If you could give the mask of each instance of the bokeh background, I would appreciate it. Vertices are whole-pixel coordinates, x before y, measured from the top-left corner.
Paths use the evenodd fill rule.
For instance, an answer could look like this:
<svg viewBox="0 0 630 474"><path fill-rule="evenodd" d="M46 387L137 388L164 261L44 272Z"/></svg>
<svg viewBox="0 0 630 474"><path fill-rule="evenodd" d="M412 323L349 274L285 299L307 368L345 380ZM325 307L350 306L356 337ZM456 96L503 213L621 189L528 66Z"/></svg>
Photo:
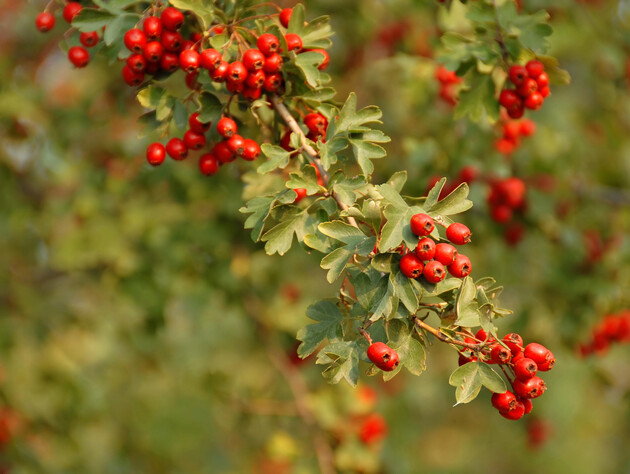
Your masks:
<svg viewBox="0 0 630 474"><path fill-rule="evenodd" d="M2 0L0 12L0 469L17 473L317 473L315 450L318 438L331 446L339 472L429 473L630 473L630 345L600 343L594 354L583 356L578 345L589 343L605 316L630 309L630 95L628 72L630 37L624 2L555 0L550 11L553 30L549 51L572 76L571 85L552 85L552 95L541 110L531 115L538 128L509 158L494 149L501 132L499 125L453 119L453 108L441 98L436 74L440 32L461 25L461 10L456 4L449 16L431 0L308 0L308 18L329 13L335 32L330 68L341 98L355 90L363 105L376 104L384 110L384 131L392 137L388 158L377 162L376 183L399 170L408 170L407 195L422 195L434 174L454 179L468 165L478 170L470 192L476 207L463 218L476 235L470 252L476 278L493 274L505 287L501 304L516 311L499 323L501 333L516 331L553 349L558 363L545 377L549 389L528 417L516 423L502 419L490 405L487 391L471 404L453 408L454 394L447 377L457 365L456 353L447 347L432 346L423 376L401 375L387 383L364 376L359 389L326 385L313 361L297 362L295 332L307 322L305 308L318 299L335 294L319 265L319 257L294 248L286 257L269 256L249 239L241 213L244 167L226 167L211 179L200 175L193 161L151 168L143 158L145 146L135 119L142 113L133 91L122 82L119 66L97 59L82 71L72 68L57 43L65 30L61 20L47 36L35 31L34 20L44 1ZM486 199L493 179L518 175L528 184L527 210L518 217L520 241L491 219ZM373 412L385 417L388 433L362 442L361 427ZM526 11L549 7L549 1L521 0ZM305 405L312 419L300 416Z"/></svg>

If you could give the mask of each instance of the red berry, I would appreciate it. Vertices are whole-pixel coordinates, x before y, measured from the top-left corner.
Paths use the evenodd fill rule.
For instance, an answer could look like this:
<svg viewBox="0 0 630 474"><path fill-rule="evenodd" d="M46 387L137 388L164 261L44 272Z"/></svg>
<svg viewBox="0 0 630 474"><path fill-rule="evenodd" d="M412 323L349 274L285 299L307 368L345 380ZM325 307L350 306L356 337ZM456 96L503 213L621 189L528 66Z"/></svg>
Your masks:
<svg viewBox="0 0 630 474"><path fill-rule="evenodd" d="M502 393L493 393L491 398L491 402L493 407L500 411L508 411L512 409L516 406L516 396L511 391L507 390L506 392Z"/></svg>
<svg viewBox="0 0 630 474"><path fill-rule="evenodd" d="M536 130L536 125L534 121L527 119L525 119L520 122L520 134L525 137L530 136L534 134Z"/></svg>
<svg viewBox="0 0 630 474"><path fill-rule="evenodd" d="M446 270L443 264L437 261L433 260L426 263L424 267L423 274L424 278L430 283L435 284L443 280L446 276Z"/></svg>
<svg viewBox="0 0 630 474"><path fill-rule="evenodd" d="M263 68L265 63L265 57L261 51L257 49L249 49L243 54L242 61L244 65L247 70L252 72L257 71Z"/></svg>
<svg viewBox="0 0 630 474"><path fill-rule="evenodd" d="M223 164L236 160L236 155L228 148L227 141L223 141L216 144L210 152L215 155L222 165Z"/></svg>
<svg viewBox="0 0 630 474"><path fill-rule="evenodd" d="M244 138L240 135L234 133L227 141L227 145L231 152L236 155L240 156L244 153L245 147L245 142Z"/></svg>
<svg viewBox="0 0 630 474"><path fill-rule="evenodd" d="M517 420L521 418L524 414L525 409L524 404L517 400L514 408L508 411L498 411L504 418L511 420Z"/></svg>
<svg viewBox="0 0 630 474"><path fill-rule="evenodd" d="M242 153L242 158L248 161L253 161L257 159L261 152L260 147L257 142L251 139L245 139L244 148L243 155Z"/></svg>
<svg viewBox="0 0 630 474"><path fill-rule="evenodd" d="M470 242L472 234L468 227L463 224L459 223L453 223L448 227L446 231L446 235L447 239L456 245L463 245Z"/></svg>
<svg viewBox="0 0 630 474"><path fill-rule="evenodd" d="M543 88L542 86L538 92L542 95L543 99L544 98L548 97L550 94L550 90L548 86L544 86Z"/></svg>
<svg viewBox="0 0 630 474"><path fill-rule="evenodd" d="M299 52L302 48L303 45L302 40L299 35L293 33L289 33L285 35L285 39L287 43L287 47L288 51L296 50L296 52Z"/></svg>
<svg viewBox="0 0 630 474"><path fill-rule="evenodd" d="M471 263L470 259L466 256L462 254L457 254L454 261L447 267L450 274L457 278L464 278L470 274L472 269Z"/></svg>
<svg viewBox="0 0 630 474"><path fill-rule="evenodd" d="M214 82L222 82L226 81L228 73L229 66L228 62L222 60L216 68L212 71L210 71L210 76Z"/></svg>
<svg viewBox="0 0 630 474"><path fill-rule="evenodd" d="M529 76L530 77L535 79L539 77L541 75L540 74L544 73L544 66L540 61L536 60L530 60L525 66L526 69Z"/></svg>
<svg viewBox="0 0 630 474"><path fill-rule="evenodd" d="M279 48L279 41L277 37L269 33L265 33L260 36L257 41L257 46L260 51L266 56L270 56L272 54L277 52Z"/></svg>
<svg viewBox="0 0 630 474"><path fill-rule="evenodd" d="M276 72L280 71L283 65L283 60L281 55L274 53L266 57L263 68L263 71L268 74L276 73Z"/></svg>
<svg viewBox="0 0 630 474"><path fill-rule="evenodd" d="M441 263L446 266L450 266L455 260L458 254L457 249L453 246L449 244L445 243L437 243L435 250L435 254L434 258Z"/></svg>
<svg viewBox="0 0 630 474"><path fill-rule="evenodd" d="M408 253L401 258L400 263L400 270L406 277L411 278L418 278L422 274L424 267L423 262L413 253Z"/></svg>
<svg viewBox="0 0 630 474"><path fill-rule="evenodd" d="M415 235L420 236L425 236L431 234L435 227L433 219L428 215L423 213L419 213L412 216L410 223L411 230Z"/></svg>
<svg viewBox="0 0 630 474"><path fill-rule="evenodd" d="M227 74L227 79L231 82L238 84L244 82L248 74L246 69L242 62L239 61L235 61L230 64Z"/></svg>
<svg viewBox="0 0 630 474"><path fill-rule="evenodd" d="M130 86L139 86L144 81L145 75L143 71L136 71L132 69L129 65L125 65L122 70L123 79L126 84Z"/></svg>
<svg viewBox="0 0 630 474"><path fill-rule="evenodd" d="M261 70L257 70L259 71L249 73L245 81L245 86L249 88L258 89L262 88L266 78L265 73Z"/></svg>
<svg viewBox="0 0 630 474"><path fill-rule="evenodd" d="M84 48L80 46L72 46L68 51L68 57L70 61L74 66L78 68L82 68L86 66L89 62L90 58L88 51Z"/></svg>
<svg viewBox="0 0 630 474"><path fill-rule="evenodd" d="M505 364L509 362L511 358L511 351L502 345L497 343L491 347L490 358L493 363L500 364Z"/></svg>
<svg viewBox="0 0 630 474"><path fill-rule="evenodd" d="M503 124L503 129L504 137L514 141L518 140L519 136L520 136L521 126L520 122L514 121L509 121Z"/></svg>
<svg viewBox="0 0 630 474"><path fill-rule="evenodd" d="M165 159L166 155L166 151L164 146L160 143L151 143L147 148L146 152L146 156L148 163L154 166L160 165Z"/></svg>
<svg viewBox="0 0 630 474"><path fill-rule="evenodd" d="M38 14L35 21L36 28L43 33L47 32L54 28L55 24L55 19L54 15L45 11Z"/></svg>
<svg viewBox="0 0 630 474"><path fill-rule="evenodd" d="M282 75L278 73L270 74L265 78L263 85L263 89L268 92L275 92L281 87L283 82Z"/></svg>
<svg viewBox="0 0 630 474"><path fill-rule="evenodd" d="M520 65L515 65L510 68L508 73L510 81L517 87L521 85L529 76L527 71L525 67Z"/></svg>
<svg viewBox="0 0 630 474"><path fill-rule="evenodd" d="M517 119L521 118L524 114L524 107L522 103L517 106L507 109L508 114L510 118Z"/></svg>
<svg viewBox="0 0 630 474"><path fill-rule="evenodd" d="M142 54L147 61L156 63L160 61L164 53L163 45L158 41L151 41L146 44L143 50Z"/></svg>
<svg viewBox="0 0 630 474"><path fill-rule="evenodd" d="M514 89L503 89L500 94L499 99L499 104L508 109L513 107L518 106L522 103L521 99L517 93Z"/></svg>
<svg viewBox="0 0 630 474"><path fill-rule="evenodd" d="M79 39L82 45L86 47L91 47L95 46L98 42L99 41L99 37L97 32L93 31L94 32L83 32L80 34Z"/></svg>
<svg viewBox="0 0 630 474"><path fill-rule="evenodd" d="M481 328L475 333L475 338L480 341L486 341L490 342L494 341L494 338L489 336L483 328ZM490 338L490 339L487 338L491 337Z"/></svg>
<svg viewBox="0 0 630 474"><path fill-rule="evenodd" d="M517 398L517 401L523 404L524 406L524 415L525 415L529 414L532 410L533 406L531 399Z"/></svg>
<svg viewBox="0 0 630 474"><path fill-rule="evenodd" d="M160 65L161 69L168 72L172 72L176 71L179 67L179 58L177 54L172 52L164 52L160 61Z"/></svg>
<svg viewBox="0 0 630 474"><path fill-rule="evenodd" d="M530 343L525 347L524 352L524 356L533 360L538 365L538 369L542 371L546 371L551 369L555 363L555 359L551 351L542 345L537 343Z"/></svg>
<svg viewBox="0 0 630 474"><path fill-rule="evenodd" d="M216 174L219 168L219 161L216 156L211 153L207 153L200 156L199 161L199 168L202 174L207 175L212 175Z"/></svg>
<svg viewBox="0 0 630 474"><path fill-rule="evenodd" d="M225 138L229 138L233 136L238 130L236 122L232 119L228 117L222 117L217 123L217 130L220 135Z"/></svg>
<svg viewBox="0 0 630 474"><path fill-rule="evenodd" d="M221 53L211 47L202 51L200 55L200 65L204 68L211 72L215 70L223 61Z"/></svg>
<svg viewBox="0 0 630 474"><path fill-rule="evenodd" d="M526 357L522 357L513 366L514 371L516 378L522 381L525 381L535 376L538 370L538 366L533 360Z"/></svg>
<svg viewBox="0 0 630 474"><path fill-rule="evenodd" d="M505 138L501 138L496 141L494 145L496 150L500 153L507 155L509 155L514 152L517 147L517 142L511 139Z"/></svg>
<svg viewBox="0 0 630 474"><path fill-rule="evenodd" d="M431 238L427 237L419 241L415 251L416 256L421 260L426 261L431 260L434 258L436 250L436 244Z"/></svg>
<svg viewBox="0 0 630 474"><path fill-rule="evenodd" d="M135 72L144 72L147 64L146 60L142 54L133 54L127 58L126 64Z"/></svg>
<svg viewBox="0 0 630 474"><path fill-rule="evenodd" d="M179 58L179 64L182 69L188 73L196 71L198 69L200 61L200 56L198 52L192 49L185 49L180 53Z"/></svg>
<svg viewBox="0 0 630 474"><path fill-rule="evenodd" d="M514 380L513 385L514 393L518 396L522 398L527 398L531 399L536 398L542 395L546 389L546 385L542 379L536 376L534 376L524 381L523 381L518 378Z"/></svg>
<svg viewBox="0 0 630 474"><path fill-rule="evenodd" d="M148 39L152 40L156 40L160 38L162 33L162 22L159 17L154 16L150 16L145 19L143 23L143 31Z"/></svg>
<svg viewBox="0 0 630 474"><path fill-rule="evenodd" d="M304 118L304 122L307 127L309 131L316 134L325 135L328 126L328 122L325 116L319 113L308 113Z"/></svg>
<svg viewBox="0 0 630 474"><path fill-rule="evenodd" d="M525 99L524 104L525 107L531 110L536 110L540 108L543 104L544 98L540 92L534 92Z"/></svg>
<svg viewBox="0 0 630 474"><path fill-rule="evenodd" d="M188 154L188 150L183 140L179 138L171 138L168 142L166 146L166 151L170 157L177 161L184 160Z"/></svg>
<svg viewBox="0 0 630 474"><path fill-rule="evenodd" d="M242 90L241 94L243 98L251 101L256 100L260 98L262 94L262 89L260 88L250 88L246 87Z"/></svg>
<svg viewBox="0 0 630 474"><path fill-rule="evenodd" d="M304 188L295 188L297 189L293 189L293 190L296 194L297 195L294 201L294 203L298 203L299 202L307 196L307 190Z"/></svg>
<svg viewBox="0 0 630 474"><path fill-rule="evenodd" d="M285 8L280 12L279 17L280 23L286 28L288 28L289 22L293 12L293 8Z"/></svg>
<svg viewBox="0 0 630 474"><path fill-rule="evenodd" d="M206 139L205 135L196 132L192 130L188 130L184 135L183 140L187 148L194 150L198 150L202 148L206 145Z"/></svg>
<svg viewBox="0 0 630 474"><path fill-rule="evenodd" d="M393 371L399 364L399 357L396 351L391 348L384 343L380 342L375 342L370 345L367 351L367 355L371 362L372 362L379 368L384 371Z"/></svg>
<svg viewBox="0 0 630 474"><path fill-rule="evenodd" d="M538 87L537 81L531 78L527 78L516 90L517 94L524 99L525 99L531 94L536 91L537 91Z"/></svg>
<svg viewBox="0 0 630 474"><path fill-rule="evenodd" d="M245 88L244 82L235 82L231 81L228 76L228 80L226 82L226 88L230 93L234 94L243 92Z"/></svg>
<svg viewBox="0 0 630 474"><path fill-rule="evenodd" d="M491 209L491 218L496 222L500 224L507 223L512 219L513 213L512 208L506 205L497 205Z"/></svg>
<svg viewBox="0 0 630 474"><path fill-rule="evenodd" d="M188 88L192 90L198 90L201 88L201 84L197 81L199 75L199 71L194 71L196 72L187 73L185 77L185 81Z"/></svg>
<svg viewBox="0 0 630 474"><path fill-rule="evenodd" d="M210 128L211 124L210 122L204 123L199 120L199 112L195 112L190 116L188 121L190 129L198 133L204 134Z"/></svg>
<svg viewBox="0 0 630 474"><path fill-rule="evenodd" d="M171 31L175 31L179 29L183 26L184 22L184 16L182 12L177 9L173 7L167 7L162 11L161 18L162 24L164 28Z"/></svg>
<svg viewBox="0 0 630 474"><path fill-rule="evenodd" d="M63 10L62 15L66 22L71 23L74 18L83 8L81 4L77 2L71 1L66 4Z"/></svg>
<svg viewBox="0 0 630 474"><path fill-rule="evenodd" d="M373 444L382 440L388 434L388 429L386 421L380 414L374 413L368 415L359 427L359 439L365 444Z"/></svg>
<svg viewBox="0 0 630 474"><path fill-rule="evenodd" d="M163 30L160 40L165 50L176 53L180 51L183 43L183 39L180 33L173 31L167 30Z"/></svg>
<svg viewBox="0 0 630 474"><path fill-rule="evenodd" d="M510 333L503 337L502 341L510 348L513 357L522 352L523 348L523 339L519 334L515 333Z"/></svg>
<svg viewBox="0 0 630 474"><path fill-rule="evenodd" d="M319 64L318 69L321 70L325 70L328 66L330 61L330 57L327 51L323 49L315 48L317 49L312 49L307 51L320 53L323 57L323 61Z"/></svg>
<svg viewBox="0 0 630 474"><path fill-rule="evenodd" d="M549 85L549 77L547 73L543 72L536 79L538 89L540 89Z"/></svg>
<svg viewBox="0 0 630 474"><path fill-rule="evenodd" d="M127 31L124 36L124 43L127 49L135 53L142 53L144 48L147 43L146 36L143 31L137 28L134 28Z"/></svg>

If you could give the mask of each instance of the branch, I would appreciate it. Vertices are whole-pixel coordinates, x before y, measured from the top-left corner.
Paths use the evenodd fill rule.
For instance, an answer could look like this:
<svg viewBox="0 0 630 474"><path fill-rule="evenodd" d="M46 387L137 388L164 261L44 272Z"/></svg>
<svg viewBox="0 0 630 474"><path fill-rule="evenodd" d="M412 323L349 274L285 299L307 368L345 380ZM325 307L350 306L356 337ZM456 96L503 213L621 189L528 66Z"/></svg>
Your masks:
<svg viewBox="0 0 630 474"><path fill-rule="evenodd" d="M307 143L307 139L296 120L291 114L287 108L277 95L271 95L270 99L274 107L290 129L300 137L301 146L308 156L309 161L316 166L319 173L326 187L328 187L330 177L327 171L322 167L318 152L309 144ZM344 211L348 211L348 206L340 200L336 193L331 191L331 195L335 200L340 208ZM359 228L355 219L347 215L346 219L350 225Z"/></svg>
<svg viewBox="0 0 630 474"><path fill-rule="evenodd" d="M432 334L439 340L448 344L461 346L470 349L475 352L480 352L484 348L486 344L484 343L473 344L458 340L449 338L439 330L427 324L419 319L415 316L413 316L412 319L415 324L419 327Z"/></svg>

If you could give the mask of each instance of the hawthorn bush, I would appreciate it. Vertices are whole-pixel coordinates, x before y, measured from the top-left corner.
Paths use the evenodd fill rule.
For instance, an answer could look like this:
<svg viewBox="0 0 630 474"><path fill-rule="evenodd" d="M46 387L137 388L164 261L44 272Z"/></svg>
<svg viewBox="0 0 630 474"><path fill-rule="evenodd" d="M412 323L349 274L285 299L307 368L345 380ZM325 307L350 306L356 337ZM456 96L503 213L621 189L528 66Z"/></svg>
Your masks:
<svg viewBox="0 0 630 474"><path fill-rule="evenodd" d="M528 472L543 466L546 472L621 472L630 468L625 445L629 431L627 345L630 340L628 212L627 106L629 101L625 2L556 2L551 9L537 1L314 1L307 4L187 0L154 1L127 0L4 4L1 56L5 71L0 92L3 259L0 418L1 469L10 472Z"/></svg>

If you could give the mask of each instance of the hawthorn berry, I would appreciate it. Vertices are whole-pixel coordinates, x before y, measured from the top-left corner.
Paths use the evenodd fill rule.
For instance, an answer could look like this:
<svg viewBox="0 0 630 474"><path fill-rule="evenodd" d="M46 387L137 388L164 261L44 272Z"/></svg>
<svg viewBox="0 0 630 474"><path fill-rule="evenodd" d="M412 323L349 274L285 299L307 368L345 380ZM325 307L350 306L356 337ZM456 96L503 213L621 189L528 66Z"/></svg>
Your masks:
<svg viewBox="0 0 630 474"><path fill-rule="evenodd" d="M161 69L167 72L172 72L176 71L179 67L179 58L177 54L172 52L164 52L162 56L160 61L160 65Z"/></svg>
<svg viewBox="0 0 630 474"><path fill-rule="evenodd" d="M160 61L164 53L163 45L158 41L149 41L143 49L142 53L144 57L147 61L156 63Z"/></svg>
<svg viewBox="0 0 630 474"><path fill-rule="evenodd" d="M537 85L539 90L549 85L549 77L547 73L543 72L536 79Z"/></svg>
<svg viewBox="0 0 630 474"><path fill-rule="evenodd" d="M544 71L544 64L537 60L530 60L525 66L527 72L530 77L535 79L539 77Z"/></svg>
<svg viewBox="0 0 630 474"><path fill-rule="evenodd" d="M221 141L216 144L211 151L217 158L221 164L224 164L235 160L236 156L229 148L226 141Z"/></svg>
<svg viewBox="0 0 630 474"><path fill-rule="evenodd" d="M240 84L244 82L246 78L248 73L245 67L242 62L238 61L233 61L229 66L227 74L227 77L229 81L236 84Z"/></svg>
<svg viewBox="0 0 630 474"><path fill-rule="evenodd" d="M126 63L133 71L138 72L143 72L146 68L147 62L143 55L139 54L133 54L128 57Z"/></svg>
<svg viewBox="0 0 630 474"><path fill-rule="evenodd" d="M429 235L433 231L435 227L433 219L427 214L419 213L412 216L410 223L411 230L415 235L420 236L425 236Z"/></svg>
<svg viewBox="0 0 630 474"><path fill-rule="evenodd" d="M514 89L503 89L500 94L499 101L500 105L508 109L512 108L516 106L521 106L522 100Z"/></svg>
<svg viewBox="0 0 630 474"><path fill-rule="evenodd" d="M179 58L179 64L181 68L188 73L196 71L198 69L200 61L200 56L198 52L192 49L185 49L180 53Z"/></svg>
<svg viewBox="0 0 630 474"><path fill-rule="evenodd" d="M151 143L147 148L146 153L146 157L149 164L153 166L157 166L164 162L166 155L166 150L164 146L160 143Z"/></svg>
<svg viewBox="0 0 630 474"><path fill-rule="evenodd" d="M233 136L238 130L236 122L232 119L228 117L222 117L217 123L217 131L221 136L225 138L229 138Z"/></svg>
<svg viewBox="0 0 630 474"><path fill-rule="evenodd" d="M254 88L244 87L244 88L241 92L241 94L243 98L251 101L256 100L260 98L262 94L262 89L260 88Z"/></svg>
<svg viewBox="0 0 630 474"><path fill-rule="evenodd" d="M366 417L360 425L358 434L361 441L365 444L373 444L382 440L388 434L388 429L386 421L380 414L372 413Z"/></svg>
<svg viewBox="0 0 630 474"><path fill-rule="evenodd" d="M245 89L245 87L244 82L235 82L231 81L229 77L228 78L226 82L226 88L231 94L242 93Z"/></svg>
<svg viewBox="0 0 630 474"><path fill-rule="evenodd" d="M280 71L283 65L283 57L276 53L273 53L265 58L265 61L263 67L263 71L267 74L272 74Z"/></svg>
<svg viewBox="0 0 630 474"><path fill-rule="evenodd" d="M513 209L506 205L497 205L491 209L491 218L496 222L500 224L508 222L512 219L513 215Z"/></svg>
<svg viewBox="0 0 630 474"><path fill-rule="evenodd" d="M510 80L514 85L518 87L518 86L522 85L529 76L527 70L524 66L520 65L514 65L510 67L508 74Z"/></svg>
<svg viewBox="0 0 630 474"><path fill-rule="evenodd" d="M49 12L44 11L38 14L36 18L35 23L36 27L40 32L45 33L49 31L54 28L55 24L55 19L54 15Z"/></svg>
<svg viewBox="0 0 630 474"><path fill-rule="evenodd" d="M127 64L122 68L122 76L125 83L130 86L139 86L144 81L145 75L143 71L137 71L133 69Z"/></svg>
<svg viewBox="0 0 630 474"><path fill-rule="evenodd" d="M245 139L244 150L242 154L242 158L248 161L253 161L257 159L261 152L260 147L256 141L252 139Z"/></svg>
<svg viewBox="0 0 630 474"><path fill-rule="evenodd" d="M493 363L500 364L505 364L509 362L511 358L511 351L502 345L498 343L491 346L490 358Z"/></svg>
<svg viewBox="0 0 630 474"><path fill-rule="evenodd" d="M423 273L424 267L424 263L413 253L408 253L401 258L400 263L400 267L401 271L406 277L411 278L417 278Z"/></svg>
<svg viewBox="0 0 630 474"><path fill-rule="evenodd" d="M277 73L273 74L269 74L265 79L263 85L263 89L268 92L274 92L278 90L282 85L282 75Z"/></svg>
<svg viewBox="0 0 630 474"><path fill-rule="evenodd" d="M64 7L62 14L63 17L66 22L71 23L74 18L81 12L83 8L80 3L73 1L69 1Z"/></svg>
<svg viewBox="0 0 630 474"><path fill-rule="evenodd" d="M310 132L321 135L325 135L328 125L328 121L325 116L319 113L308 113L304 118L304 122Z"/></svg>
<svg viewBox="0 0 630 474"><path fill-rule="evenodd" d="M509 333L503 337L502 341L510 348L513 357L522 352L523 348L523 339L519 334L515 333Z"/></svg>
<svg viewBox="0 0 630 474"><path fill-rule="evenodd" d="M430 283L436 284L443 280L446 276L446 270L443 264L437 261L433 260L426 263L424 267L423 274L424 278Z"/></svg>
<svg viewBox="0 0 630 474"><path fill-rule="evenodd" d="M449 273L453 276L457 278L464 278L471 273L472 267L470 259L465 255L457 253L454 261L447 268Z"/></svg>
<svg viewBox="0 0 630 474"><path fill-rule="evenodd" d="M491 399L491 403L493 407L500 411L508 411L514 408L517 402L516 397L511 391L507 390L506 392L502 393L493 393Z"/></svg>
<svg viewBox="0 0 630 474"><path fill-rule="evenodd" d="M285 39L287 43L287 47L288 51L292 51L295 50L298 52L302 49L303 43L301 37L298 35L293 33L289 33L285 35Z"/></svg>
<svg viewBox="0 0 630 474"><path fill-rule="evenodd" d="M182 139L174 137L170 139L167 143L166 147L166 151L171 158L178 161L184 160L188 155L188 149L186 145Z"/></svg>
<svg viewBox="0 0 630 474"><path fill-rule="evenodd" d="M206 153L201 155L199 159L199 168L202 174L207 175L212 175L216 174L219 168L220 163L216 156L211 153Z"/></svg>
<svg viewBox="0 0 630 474"><path fill-rule="evenodd" d="M205 135L196 132L192 130L187 130L184 135L183 140L185 144L188 149L197 150L203 148L206 144L206 139Z"/></svg>
<svg viewBox="0 0 630 474"><path fill-rule="evenodd" d="M245 147L245 142L244 138L240 135L234 133L227 141L227 145L231 152L236 155L240 156L244 153Z"/></svg>
<svg viewBox="0 0 630 474"><path fill-rule="evenodd" d="M431 260L434 258L436 250L436 244L431 238L427 237L419 241L415 251L416 256L421 260L426 261Z"/></svg>
<svg viewBox="0 0 630 474"><path fill-rule="evenodd" d="M323 49L317 48L315 49L311 49L307 51L312 52L316 52L322 55L323 57L323 61L319 64L318 69L319 70L325 70L328 66L330 61L330 57L327 51Z"/></svg>
<svg viewBox="0 0 630 474"><path fill-rule="evenodd" d="M194 112L196 113L191 114L188 121L190 129L198 133L204 133L210 129L211 123L209 122L204 123L199 120L199 112Z"/></svg>
<svg viewBox="0 0 630 474"><path fill-rule="evenodd" d="M375 342L368 347L367 354L368 358L379 368L384 371L393 371L399 364L399 357L397 352L384 343L380 342Z"/></svg>
<svg viewBox="0 0 630 474"><path fill-rule="evenodd" d="M258 89L262 88L266 78L264 71L260 70L249 73L245 81L245 86L249 88Z"/></svg>
<svg viewBox="0 0 630 474"><path fill-rule="evenodd" d="M525 407L523 403L517 400L514 407L508 411L499 411L500 415L507 419L512 420L517 420L523 417L525 411Z"/></svg>
<svg viewBox="0 0 630 474"><path fill-rule="evenodd" d="M78 68L82 68L86 66L89 62L90 58L88 51L84 48L80 46L72 46L68 51L68 57L70 61L74 66Z"/></svg>
<svg viewBox="0 0 630 474"><path fill-rule="evenodd" d="M521 398L520 397L516 400L524 405L524 415L525 415L529 414L532 410L533 406L533 402L529 399Z"/></svg>
<svg viewBox="0 0 630 474"><path fill-rule="evenodd" d="M214 70L210 71L210 76L214 82L222 82L226 81L229 67L229 63L225 61L221 60L219 64L216 66Z"/></svg>
<svg viewBox="0 0 630 474"><path fill-rule="evenodd" d="M184 23L184 16L182 12L177 9L173 7L167 7L162 11L161 16L161 21L164 28L171 31L175 31L180 29Z"/></svg>
<svg viewBox="0 0 630 474"><path fill-rule="evenodd" d="M297 195L294 201L294 203L298 203L299 202L307 196L307 190L304 188L295 188L297 189L293 189L293 190L296 194Z"/></svg>
<svg viewBox="0 0 630 474"><path fill-rule="evenodd" d="M514 106L506 110L509 116L509 117L513 119L517 119L521 118L524 114L524 106L521 104L517 105L519 106Z"/></svg>
<svg viewBox="0 0 630 474"><path fill-rule="evenodd" d="M99 39L98 33L95 31L91 32L84 32L80 33L79 39L82 45L89 48L94 46L98 43Z"/></svg>
<svg viewBox="0 0 630 474"><path fill-rule="evenodd" d="M537 364L533 360L526 357L523 357L513 364L514 373L517 378L522 381L526 381L536 375L538 368Z"/></svg>
<svg viewBox="0 0 630 474"><path fill-rule="evenodd" d="M137 28L132 28L125 33L123 38L124 42L127 49L135 53L142 53L145 46L146 46L147 42L146 36L143 31Z"/></svg>
<svg viewBox="0 0 630 474"><path fill-rule="evenodd" d="M449 244L445 243L438 243L435 248L435 253L434 258L441 263L447 267L453 264L458 254L457 249L453 246Z"/></svg>
<svg viewBox="0 0 630 474"><path fill-rule="evenodd" d="M286 28L288 28L289 22L293 12L293 8L285 8L280 12L279 16L279 20L282 25Z"/></svg>
<svg viewBox="0 0 630 474"><path fill-rule="evenodd" d="M542 395L546 389L546 385L542 379L536 376L534 376L524 381L517 378L513 381L513 385L514 393L518 396L522 398L527 398L531 399L536 398Z"/></svg>
<svg viewBox="0 0 630 474"><path fill-rule="evenodd" d="M266 56L270 56L272 54L277 52L280 46L278 38L272 34L264 33L258 38L257 42L257 46L260 51Z"/></svg>
<svg viewBox="0 0 630 474"><path fill-rule="evenodd" d="M551 369L555 363L555 359L551 351L542 345L537 343L529 343L524 349L524 356L533 360L537 364L540 371L547 371Z"/></svg>
<svg viewBox="0 0 630 474"><path fill-rule="evenodd" d="M258 49L249 49L243 54L242 61L244 65L247 70L252 72L257 71L263 68L265 63L265 57L262 52Z"/></svg>
<svg viewBox="0 0 630 474"><path fill-rule="evenodd" d="M531 94L536 91L537 91L538 87L537 81L531 78L527 78L516 90L518 95L525 99Z"/></svg>
<svg viewBox="0 0 630 474"><path fill-rule="evenodd" d="M143 31L148 39L152 40L156 40L160 38L162 33L162 22L159 17L153 16L145 18L143 25Z"/></svg>
<svg viewBox="0 0 630 474"><path fill-rule="evenodd" d="M182 47L183 39L180 33L175 31L165 30L161 34L160 40L165 50L176 53L180 51Z"/></svg>
<svg viewBox="0 0 630 474"><path fill-rule="evenodd" d="M525 137L530 136L534 134L536 130L536 125L534 121L526 119L525 119L520 122L520 132L519 130L520 135L525 136Z"/></svg>
<svg viewBox="0 0 630 474"><path fill-rule="evenodd" d="M446 235L447 239L456 245L463 245L470 242L472 234L468 227L463 224L459 223L454 223L449 225L446 231Z"/></svg>
<svg viewBox="0 0 630 474"><path fill-rule="evenodd" d="M529 109L534 110L538 109L543 105L544 99L543 95L537 91L530 94L524 101L524 106Z"/></svg>
<svg viewBox="0 0 630 474"><path fill-rule="evenodd" d="M200 56L200 66L209 71L214 71L221 63L223 61L222 56L217 50L212 48L208 48L201 51Z"/></svg>

